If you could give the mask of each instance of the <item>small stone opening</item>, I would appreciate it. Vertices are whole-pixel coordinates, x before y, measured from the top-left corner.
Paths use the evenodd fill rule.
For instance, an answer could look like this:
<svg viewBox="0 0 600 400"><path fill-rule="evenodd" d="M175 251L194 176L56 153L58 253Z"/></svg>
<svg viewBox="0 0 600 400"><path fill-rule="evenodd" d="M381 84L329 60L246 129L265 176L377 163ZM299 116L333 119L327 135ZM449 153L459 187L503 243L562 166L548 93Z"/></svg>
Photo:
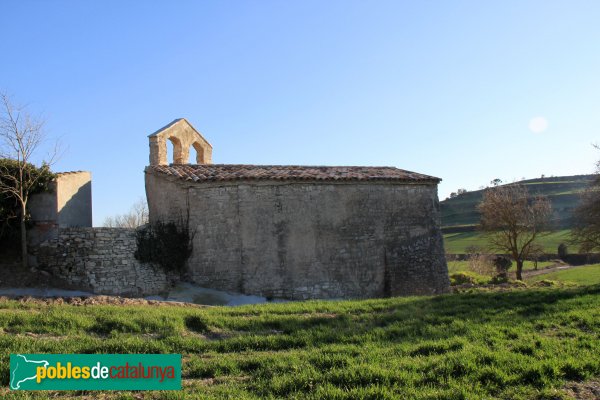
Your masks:
<svg viewBox="0 0 600 400"><path fill-rule="evenodd" d="M182 146L181 141L177 138L172 136L168 138L168 139L172 145L172 152L173 156L172 160L173 164L184 164L185 162L182 152Z"/></svg>
<svg viewBox="0 0 600 400"><path fill-rule="evenodd" d="M204 155L204 150L202 146L199 142L194 142L192 146L193 150L194 153L195 151L196 158L195 156L195 160L190 160L190 162L195 162L197 164L205 164L206 162Z"/></svg>
<svg viewBox="0 0 600 400"><path fill-rule="evenodd" d="M188 164L195 164L196 162L197 157L197 153L194 147L192 145L189 150Z"/></svg>
<svg viewBox="0 0 600 400"><path fill-rule="evenodd" d="M167 165L171 159L169 152L172 154L172 164L185 164L189 163L208 164L212 163L212 146L184 119L175 120L175 121L158 131L149 136L150 154L150 165Z"/></svg>

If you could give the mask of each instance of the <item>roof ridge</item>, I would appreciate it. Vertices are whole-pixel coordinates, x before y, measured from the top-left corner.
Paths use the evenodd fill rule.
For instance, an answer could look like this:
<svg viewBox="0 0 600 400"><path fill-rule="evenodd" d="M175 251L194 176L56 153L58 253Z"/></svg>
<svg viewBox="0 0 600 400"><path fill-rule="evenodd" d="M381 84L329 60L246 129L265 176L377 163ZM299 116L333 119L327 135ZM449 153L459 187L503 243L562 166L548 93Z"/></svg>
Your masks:
<svg viewBox="0 0 600 400"><path fill-rule="evenodd" d="M163 131L174 125L180 121L183 120L185 120L185 118L179 118L175 119L166 125L157 130L149 135L147 136L149 137L154 136Z"/></svg>
<svg viewBox="0 0 600 400"><path fill-rule="evenodd" d="M91 171L78 170L74 170L76 171L64 171L54 173L57 175L77 174L80 173L88 173Z"/></svg>
<svg viewBox="0 0 600 400"><path fill-rule="evenodd" d="M400 169L394 166L377 166L355 165L321 165L299 164L221 164L213 163L211 164L169 164L169 166L177 167L186 166L238 166L261 167L283 167L306 168L387 168Z"/></svg>

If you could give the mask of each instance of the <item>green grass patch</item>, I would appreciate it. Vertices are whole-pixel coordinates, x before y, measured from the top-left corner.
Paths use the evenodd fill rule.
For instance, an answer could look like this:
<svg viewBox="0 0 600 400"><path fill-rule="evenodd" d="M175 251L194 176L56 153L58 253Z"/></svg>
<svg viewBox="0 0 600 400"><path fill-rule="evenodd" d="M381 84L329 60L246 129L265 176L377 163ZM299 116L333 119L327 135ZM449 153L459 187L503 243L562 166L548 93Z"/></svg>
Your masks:
<svg viewBox="0 0 600 400"><path fill-rule="evenodd" d="M571 283L579 285L593 285L600 284L600 264L595 264L583 266L575 267L568 269L545 274L536 275L528 279L529 282L537 282L545 280L558 281L560 282Z"/></svg>
<svg viewBox="0 0 600 400"><path fill-rule="evenodd" d="M314 301L234 307L127 306L98 305L88 306L0 300L0 377L3 387L0 396L18 399L50 398L67 393L27 392L8 392L8 360L11 353L182 353L184 388L182 392L102 393L106 398L221 399L305 398L310 399L480 399L484 398L553 399L566 381L587 379L600 375L600 285L562 289L533 289L503 292L478 292L429 297L394 298L357 301Z"/></svg>
<svg viewBox="0 0 600 400"><path fill-rule="evenodd" d="M462 272L470 271L469 265L469 261L448 261L447 264L449 273ZM538 262L538 269L540 270L544 268L549 266L554 265L554 262L548 261ZM523 268L525 270L534 270L535 266L534 262L530 261L525 261ZM510 273L516 270L516 263L513 261L512 266L509 270Z"/></svg>
<svg viewBox="0 0 600 400"><path fill-rule="evenodd" d="M476 232L466 232L445 234L444 236L445 252L451 254L463 254L467 252L466 249L471 246L477 246L484 249L488 248L489 244L483 233L475 231ZM553 254L557 254L558 245L569 241L570 230L560 230L538 238L537 242L543 246L546 253Z"/></svg>
<svg viewBox="0 0 600 400"><path fill-rule="evenodd" d="M466 284L486 285L490 283L492 277L487 276L478 274L474 272L468 271L462 271L456 272L449 273L450 282L452 286Z"/></svg>

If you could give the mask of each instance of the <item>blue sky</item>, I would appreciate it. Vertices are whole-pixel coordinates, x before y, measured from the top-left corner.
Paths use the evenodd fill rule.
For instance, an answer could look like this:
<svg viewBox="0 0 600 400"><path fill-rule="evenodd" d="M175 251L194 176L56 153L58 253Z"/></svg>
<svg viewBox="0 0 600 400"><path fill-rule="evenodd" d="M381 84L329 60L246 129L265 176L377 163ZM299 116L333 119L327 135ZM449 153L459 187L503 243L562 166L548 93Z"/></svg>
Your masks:
<svg viewBox="0 0 600 400"><path fill-rule="evenodd" d="M147 135L178 117L185 117L212 143L214 163L341 165L389 165L442 177L440 199L459 188L476 189L496 177L508 181L528 177L590 173L599 154L590 144L600 142L600 1L334 1L4 1L0 15L0 89L12 94L16 102L28 104L29 111L45 116L47 133L62 140L69 148L54 170L90 170L93 175L94 225L100 225L106 216L125 212L144 193L143 170L148 163ZM549 124L542 132L533 132L528 125L537 116Z"/></svg>

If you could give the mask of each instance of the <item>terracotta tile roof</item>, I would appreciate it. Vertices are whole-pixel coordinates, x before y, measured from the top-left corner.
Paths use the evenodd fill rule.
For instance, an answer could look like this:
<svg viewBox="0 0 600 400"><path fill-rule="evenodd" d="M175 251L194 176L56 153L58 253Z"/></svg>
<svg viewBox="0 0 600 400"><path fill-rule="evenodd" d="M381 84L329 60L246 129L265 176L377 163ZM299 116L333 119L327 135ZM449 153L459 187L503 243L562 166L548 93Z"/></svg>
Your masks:
<svg viewBox="0 0 600 400"><path fill-rule="evenodd" d="M175 177L186 181L199 182L250 180L326 181L393 181L438 183L442 179L400 169L393 167L330 166L300 166L278 165L247 165L225 164L202 164L198 165L186 164L181 165L173 164L169 165L157 165L147 167L149 170Z"/></svg>

